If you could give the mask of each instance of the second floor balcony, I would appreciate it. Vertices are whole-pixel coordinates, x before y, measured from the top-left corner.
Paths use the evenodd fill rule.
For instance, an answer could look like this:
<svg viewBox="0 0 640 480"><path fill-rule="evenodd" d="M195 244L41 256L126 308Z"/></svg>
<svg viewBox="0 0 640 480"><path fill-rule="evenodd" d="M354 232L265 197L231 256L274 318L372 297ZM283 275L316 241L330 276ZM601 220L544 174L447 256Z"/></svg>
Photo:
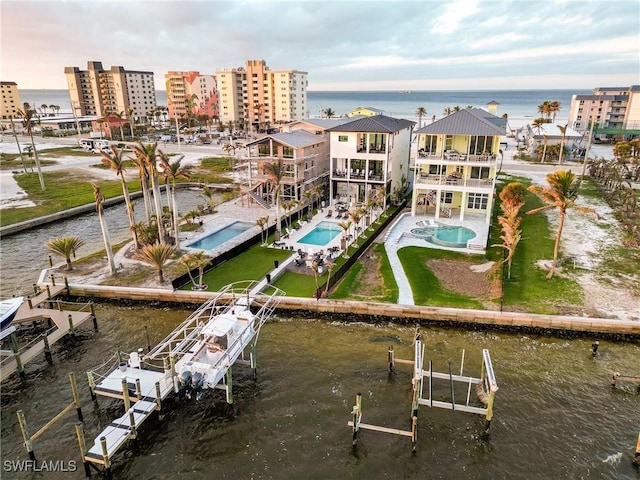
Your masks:
<svg viewBox="0 0 640 480"><path fill-rule="evenodd" d="M485 163L495 163L497 160L497 156L488 153L478 154L463 154L456 151L449 150L442 153L443 154L438 154L422 151L424 150L418 150L416 160L426 160L448 162L455 163L462 162Z"/></svg>
<svg viewBox="0 0 640 480"><path fill-rule="evenodd" d="M466 178L453 174L446 175L430 174L417 172L414 181L415 184L422 184L429 185L466 187L477 188L482 188L493 189L493 178L484 178L480 179L476 178Z"/></svg>

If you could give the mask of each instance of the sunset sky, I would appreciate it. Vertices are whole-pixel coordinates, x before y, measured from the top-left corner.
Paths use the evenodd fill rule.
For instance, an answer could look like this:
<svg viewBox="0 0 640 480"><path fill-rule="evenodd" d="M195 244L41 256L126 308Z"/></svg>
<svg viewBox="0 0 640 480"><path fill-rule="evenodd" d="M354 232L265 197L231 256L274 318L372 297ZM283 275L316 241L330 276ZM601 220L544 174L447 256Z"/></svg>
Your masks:
<svg viewBox="0 0 640 480"><path fill-rule="evenodd" d="M152 1L4 1L0 2L1 29L1 80L17 82L20 89L67 88L64 67L73 65L85 70L88 60L101 61L105 69L117 65L129 70L154 71L156 89L164 90L164 74L170 70L196 70L211 75L218 69L242 66L247 59L264 59L271 69L295 69L309 72L309 90L448 90L565 88L590 89L600 86L627 86L640 83L638 66L640 58L640 3L636 0L553 0L531 1L520 0L324 1Z"/></svg>

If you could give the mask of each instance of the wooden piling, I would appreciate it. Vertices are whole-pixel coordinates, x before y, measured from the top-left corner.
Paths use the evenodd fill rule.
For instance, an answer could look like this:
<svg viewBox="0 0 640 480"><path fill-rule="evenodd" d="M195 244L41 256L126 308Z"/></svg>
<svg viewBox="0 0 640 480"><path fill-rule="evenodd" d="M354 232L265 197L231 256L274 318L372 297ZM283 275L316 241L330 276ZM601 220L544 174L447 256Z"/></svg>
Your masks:
<svg viewBox="0 0 640 480"><path fill-rule="evenodd" d="M250 367L252 370L254 381L257 377L257 365L255 349L255 342L251 344L250 357Z"/></svg>
<svg viewBox="0 0 640 480"><path fill-rule="evenodd" d="M100 439L101 446L104 465L106 470L110 470L110 460L107 448L107 442L106 437L102 436Z"/></svg>
<svg viewBox="0 0 640 480"><path fill-rule="evenodd" d="M83 416L80 404L80 400L76 381L75 374L72 372L69 373L69 378L71 386L73 399L73 403L76 409L78 419L81 423L83 420Z"/></svg>
<svg viewBox="0 0 640 480"><path fill-rule="evenodd" d="M55 278L54 274L51 274L50 277L52 286L56 286L55 282Z"/></svg>
<svg viewBox="0 0 640 480"><path fill-rule="evenodd" d="M50 266L51 267L53 267L53 260L51 255L49 255L48 258Z"/></svg>
<svg viewBox="0 0 640 480"><path fill-rule="evenodd" d="M73 323L73 319L72 314L68 314L68 319L69 331L72 337L75 337L75 331Z"/></svg>
<svg viewBox="0 0 640 480"><path fill-rule="evenodd" d="M47 299L51 300L52 296L51 298L51 293L49 285L46 285L47 297Z"/></svg>
<svg viewBox="0 0 640 480"><path fill-rule="evenodd" d="M417 416L413 415L411 420L411 424L412 426L411 430L412 448L413 453L415 453L417 449Z"/></svg>
<svg viewBox="0 0 640 480"><path fill-rule="evenodd" d="M136 396L137 400L140 400L142 397L141 386L141 382L139 378L136 378L136 383L135 381L136 389Z"/></svg>
<svg viewBox="0 0 640 480"><path fill-rule="evenodd" d="M389 346L388 351L388 357L389 371L391 374L394 370L395 363L394 352L393 346Z"/></svg>
<svg viewBox="0 0 640 480"><path fill-rule="evenodd" d="M67 278L66 274L63 278L65 287L68 293L69 289L68 276Z"/></svg>
<svg viewBox="0 0 640 480"><path fill-rule="evenodd" d="M16 362L16 368L19 373L20 377L24 380L26 379L26 374L24 370L24 365L22 364L21 357L19 351L19 347L16 334L14 330L10 336L11 346L14 353L14 358Z"/></svg>
<svg viewBox="0 0 640 480"><path fill-rule="evenodd" d="M48 337L46 333L41 334L41 336L44 346L44 352L46 361L51 365L53 364L52 355L49 342Z"/></svg>
<svg viewBox="0 0 640 480"><path fill-rule="evenodd" d="M33 309L33 305L32 300L29 296L27 299L27 304L28 302L29 309Z"/></svg>
<svg viewBox="0 0 640 480"><path fill-rule="evenodd" d="M86 478L90 478L91 474L90 465L85 456L86 448L86 444L83 430L82 426L82 422L76 422L74 426L75 426L76 435L78 443L80 449L81 457L84 466L85 474Z"/></svg>
<svg viewBox="0 0 640 480"><path fill-rule="evenodd" d="M57 299L59 300L56 300L56 307L58 311L62 311L62 304L61 300Z"/></svg>
<svg viewBox="0 0 640 480"><path fill-rule="evenodd" d="M90 308L93 324L95 333L96 332L98 332L98 327L97 318L95 312L95 307L93 303L90 303Z"/></svg>
<svg viewBox="0 0 640 480"><path fill-rule="evenodd" d="M27 450L30 460L36 461L35 454L33 450L33 446L32 442L31 437L28 432L26 420L24 416L23 410L19 409L17 412L20 427L23 437L24 441L24 445Z"/></svg>
<svg viewBox="0 0 640 480"><path fill-rule="evenodd" d="M97 397L95 391L96 384L92 373L88 371L87 374L88 382L90 390L90 395L92 400L96 401Z"/></svg>
<svg viewBox="0 0 640 480"><path fill-rule="evenodd" d="M129 394L127 380L125 376L123 379L122 377L122 388L125 411L125 412L129 410L131 405L130 403L130 399Z"/></svg>
<svg viewBox="0 0 640 480"><path fill-rule="evenodd" d="M32 286L33 286L34 294L37 296L40 292L38 287L36 283L33 283Z"/></svg>
<svg viewBox="0 0 640 480"><path fill-rule="evenodd" d="M176 369L175 366L175 358L173 354L171 354L169 358L170 366L170 372L174 387L174 393L179 393L179 386Z"/></svg>
<svg viewBox="0 0 640 480"><path fill-rule="evenodd" d="M129 409L128 412L130 424L130 435L133 439L137 438L137 433L135 424L135 420L134 413L133 409Z"/></svg>
<svg viewBox="0 0 640 480"><path fill-rule="evenodd" d="M157 410L160 411L162 410L162 400L160 387L160 383L156 381L155 385L156 397Z"/></svg>
<svg viewBox="0 0 640 480"><path fill-rule="evenodd" d="M640 466L640 434L639 432L636 448L635 455L633 461L634 464L638 466Z"/></svg>
<svg viewBox="0 0 640 480"><path fill-rule="evenodd" d="M234 401L233 399L232 384L233 383L232 376L232 368L233 367L229 366L226 373L226 398L227 404L232 405L233 405Z"/></svg>
<svg viewBox="0 0 640 480"><path fill-rule="evenodd" d="M353 425L352 426L352 445L355 446L357 445L358 433L362 414L361 403L362 395L359 391L356 395L355 405L354 406L352 412L353 419L352 420Z"/></svg>

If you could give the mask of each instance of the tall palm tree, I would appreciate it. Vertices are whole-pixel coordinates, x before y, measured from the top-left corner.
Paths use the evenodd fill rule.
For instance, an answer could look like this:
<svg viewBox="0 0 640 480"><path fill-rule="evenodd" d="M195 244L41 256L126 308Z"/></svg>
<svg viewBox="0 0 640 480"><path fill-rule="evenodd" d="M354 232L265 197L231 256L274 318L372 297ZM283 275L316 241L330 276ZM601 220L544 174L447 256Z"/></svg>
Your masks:
<svg viewBox="0 0 640 480"><path fill-rule="evenodd" d="M171 188L170 193L172 205L173 227L175 238L175 245L177 250L180 250L178 219L179 219L177 202L176 197L176 180L180 178L187 180L190 178L190 167L181 165L182 156L171 162L166 154L160 151L160 161L166 178L171 181Z"/></svg>
<svg viewBox="0 0 640 480"><path fill-rule="evenodd" d="M561 107L561 103L558 101L551 101L548 108L549 112L552 116L552 122L555 122L556 116L559 111L560 111Z"/></svg>
<svg viewBox="0 0 640 480"><path fill-rule="evenodd" d="M342 228L343 232L343 236L342 239L344 242L341 241L341 246L344 251L345 249L344 258L349 258L349 257L346 252L348 244L348 233L350 229L352 224L351 220L345 220L347 221L342 221L337 224Z"/></svg>
<svg viewBox="0 0 640 480"><path fill-rule="evenodd" d="M541 163L544 163L545 161L547 149L548 141L548 135L544 134L546 135L543 135L544 142L544 146L542 156Z"/></svg>
<svg viewBox="0 0 640 480"><path fill-rule="evenodd" d="M562 136L561 137L560 150L559 155L559 159L558 163L562 165L562 158L564 150L564 144L566 136L567 129L568 127L568 123L563 126L559 125L557 125L557 127L560 131Z"/></svg>
<svg viewBox="0 0 640 480"><path fill-rule="evenodd" d="M276 162L270 163L266 161L263 165L263 170L267 177L267 181L271 183L274 194L274 200L276 212L276 232L280 233L282 226L280 212L280 203L282 180L284 173L284 166L282 158L278 158Z"/></svg>
<svg viewBox="0 0 640 480"><path fill-rule="evenodd" d="M134 254L134 258L148 264L156 269L158 273L158 279L161 284L164 283L164 279L163 270L165 265L177 251L173 245L157 243L146 245Z"/></svg>
<svg viewBox="0 0 640 480"><path fill-rule="evenodd" d="M42 113L43 116L46 116L46 112L49 107L47 104L42 104L40 107L40 109Z"/></svg>
<svg viewBox="0 0 640 480"><path fill-rule="evenodd" d="M323 111L327 118L331 118L335 116L336 114L334 110L330 108L328 108Z"/></svg>
<svg viewBox="0 0 640 480"><path fill-rule="evenodd" d="M127 118L129 122L131 137L133 141L134 135L134 130L133 126L134 120L133 116L134 110L131 108L127 108L126 113L126 118Z"/></svg>
<svg viewBox="0 0 640 480"><path fill-rule="evenodd" d="M65 258L67 266L67 270L69 271L73 270L72 265L71 256L74 256L76 251L84 244L84 240L76 236L72 236L68 237L61 237L55 238L46 242L47 251L61 256Z"/></svg>
<svg viewBox="0 0 640 480"><path fill-rule="evenodd" d="M162 212L163 212L160 201L160 193L158 169L157 167L158 155L157 142L145 145L138 141L133 147L134 152L139 159L143 160L150 177L152 185L153 199L155 207L156 216L158 221L158 230L159 240L161 244L165 244L165 233L162 218Z"/></svg>
<svg viewBox="0 0 640 480"><path fill-rule="evenodd" d="M451 107L446 107L443 112L444 116L447 116L451 114L452 112L452 111Z"/></svg>
<svg viewBox="0 0 640 480"><path fill-rule="evenodd" d="M110 271L112 275L116 275L116 270L110 238L107 225L105 220L103 207L104 197L98 185L94 183L90 183L93 189L96 206L96 211L97 211L101 227Z"/></svg>
<svg viewBox="0 0 640 480"><path fill-rule="evenodd" d="M136 223L133 205L131 201L125 177L126 169L124 161L122 157L124 151L112 145L109 148L109 152L101 151L102 159L102 163L110 168L120 177L127 214L129 220L130 228L134 242L134 247L137 251L139 247L139 241L134 226Z"/></svg>
<svg viewBox="0 0 640 480"><path fill-rule="evenodd" d="M14 138L16 142L22 164L23 165L24 173L27 173L27 166L25 161L24 158L21 146L16 134L15 125L13 120L13 116L10 116L10 121Z"/></svg>
<svg viewBox="0 0 640 480"><path fill-rule="evenodd" d="M501 244L491 245L503 248L507 253L506 257L503 261L508 264L507 278L511 279L511 271L512 263L516 248L521 238L522 233L519 227L522 220L518 215L520 209L524 204L524 197L526 190L522 184L518 182L511 182L504 187L500 193L502 215L498 217L498 221L502 228Z"/></svg>
<svg viewBox="0 0 640 480"><path fill-rule="evenodd" d="M325 287L325 297L328 297L329 283L331 276L331 274L334 269L336 265L334 262L326 261L325 263L325 267L327 271L327 281Z"/></svg>
<svg viewBox="0 0 640 480"><path fill-rule="evenodd" d="M207 285L203 284L204 269L209 263L211 259L202 250L195 253L183 255L178 261L185 266L193 285L192 289L203 290L207 289ZM198 268L198 281L196 282L191 273L194 268Z"/></svg>
<svg viewBox="0 0 640 480"><path fill-rule="evenodd" d="M143 196L143 203L145 211L145 220L148 225L150 223L151 215L151 209L152 211L149 189L149 173L146 166L146 163L143 157L136 153L130 160L137 166L141 189Z"/></svg>
<svg viewBox="0 0 640 480"><path fill-rule="evenodd" d="M542 130L542 126L547 122L542 121L545 120L541 118L537 118L531 123L531 127L536 131L536 133L540 134Z"/></svg>
<svg viewBox="0 0 640 480"><path fill-rule="evenodd" d="M529 215L545 210L558 208L559 214L559 220L554 247L553 260L550 271L546 277L548 279L552 278L556 265L559 251L561 236L568 209L573 208L582 213L597 213L592 209L576 205L580 183L576 178L576 175L570 170L560 170L547 174L546 178L549 185L548 189L537 185L532 185L527 189L540 198L547 205L525 212Z"/></svg>
<svg viewBox="0 0 640 480"><path fill-rule="evenodd" d="M419 121L418 124L418 129L422 128L421 127L422 118L427 114L427 111L425 107L421 106L417 108L416 113L417 116Z"/></svg>
<svg viewBox="0 0 640 480"><path fill-rule="evenodd" d="M349 216L353 223L354 237L354 247L358 248L360 246L357 244L358 230L360 227L360 222L362 218L362 214L361 209L357 208L349 212Z"/></svg>
<svg viewBox="0 0 640 480"><path fill-rule="evenodd" d="M32 127L32 119L34 118L36 111L30 108L29 103L24 102L22 110L17 110L18 115L23 118L24 127L26 128L31 140L31 143L37 170L40 183L42 191L45 191L45 184L43 176L41 169L37 150L34 143Z"/></svg>
<svg viewBox="0 0 640 480"><path fill-rule="evenodd" d="M124 140L123 125L123 120L126 119L126 115L124 111L119 112L115 111L109 113L110 118L111 117L116 117L118 120L119 128L121 136L121 140Z"/></svg>

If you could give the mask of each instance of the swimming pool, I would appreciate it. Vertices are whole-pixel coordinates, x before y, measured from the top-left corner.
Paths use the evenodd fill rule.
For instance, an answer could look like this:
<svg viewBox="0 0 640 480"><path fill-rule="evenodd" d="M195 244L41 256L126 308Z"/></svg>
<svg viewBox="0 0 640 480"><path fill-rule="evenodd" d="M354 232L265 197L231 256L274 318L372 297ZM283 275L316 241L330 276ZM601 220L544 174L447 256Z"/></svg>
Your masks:
<svg viewBox="0 0 640 480"><path fill-rule="evenodd" d="M340 226L335 223L322 221L311 231L299 240L298 243L311 244L309 245L325 246L339 234L341 233L342 229Z"/></svg>
<svg viewBox="0 0 640 480"><path fill-rule="evenodd" d="M253 227L255 225L248 222L236 221L193 242L185 244L186 247L204 250L212 250L227 241L237 236Z"/></svg>
<svg viewBox="0 0 640 480"><path fill-rule="evenodd" d="M466 248L468 241L476 237L476 233L472 230L468 228L460 226L454 226L438 225L436 226L431 226L411 229L411 233L420 237L424 237L427 242L441 246L455 248Z"/></svg>

